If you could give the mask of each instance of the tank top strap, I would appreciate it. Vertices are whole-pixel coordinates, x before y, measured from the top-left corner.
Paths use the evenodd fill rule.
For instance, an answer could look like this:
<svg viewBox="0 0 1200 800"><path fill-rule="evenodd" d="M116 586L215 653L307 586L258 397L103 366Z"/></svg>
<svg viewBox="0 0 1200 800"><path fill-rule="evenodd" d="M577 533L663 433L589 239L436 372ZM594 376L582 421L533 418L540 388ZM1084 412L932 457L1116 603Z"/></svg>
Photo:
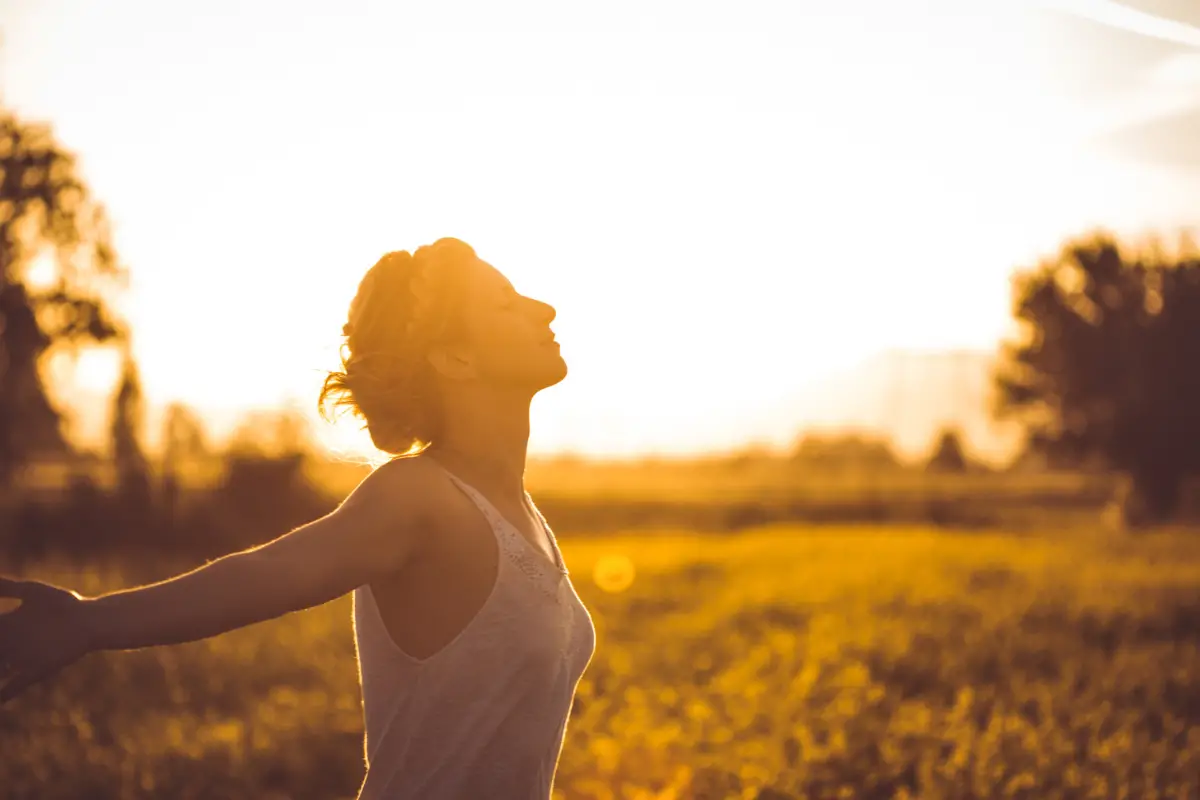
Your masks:
<svg viewBox="0 0 1200 800"><path fill-rule="evenodd" d="M440 467L449 479L465 494L472 500L486 519L498 537L502 539L507 537L502 535L504 531L503 518L486 497L472 486L444 467Z"/></svg>
<svg viewBox="0 0 1200 800"><path fill-rule="evenodd" d="M552 579L567 574L556 545L551 539L540 512L535 509L554 555L549 557L511 525L486 497L471 485L439 463L438 465L455 485L474 502L488 522L504 554L524 574L539 584L555 583Z"/></svg>

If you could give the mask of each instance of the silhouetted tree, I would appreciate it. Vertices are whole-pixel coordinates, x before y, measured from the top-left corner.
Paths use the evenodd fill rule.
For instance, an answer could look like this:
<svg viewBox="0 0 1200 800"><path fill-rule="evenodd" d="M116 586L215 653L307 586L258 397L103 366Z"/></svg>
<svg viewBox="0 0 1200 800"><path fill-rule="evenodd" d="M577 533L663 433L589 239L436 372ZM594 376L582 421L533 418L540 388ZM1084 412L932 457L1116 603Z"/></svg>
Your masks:
<svg viewBox="0 0 1200 800"><path fill-rule="evenodd" d="M167 406L164 413L162 427L162 468L164 476L176 480L182 479L189 469L213 457L208 442L204 424L196 412L183 403L175 402Z"/></svg>
<svg viewBox="0 0 1200 800"><path fill-rule="evenodd" d="M233 535L253 537L296 525L327 512L328 499L310 482L306 468L313 452L309 436L310 426L301 413L293 408L248 412L233 433L225 459L225 473L215 492L212 503L221 513L220 525ZM239 546L254 542L239 539Z"/></svg>
<svg viewBox="0 0 1200 800"><path fill-rule="evenodd" d="M163 427L163 458L165 471L181 472L185 464L209 456L209 447L203 423L195 411L181 403L172 403L165 409Z"/></svg>
<svg viewBox="0 0 1200 800"><path fill-rule="evenodd" d="M123 276L110 243L108 226L102 207L94 201L78 175L75 159L58 144L47 126L23 122L10 112L0 108L0 485L5 485L15 470L37 454L69 450L60 431L60 413L50 404L37 366L46 349L60 343L69 346L115 339L121 333L103 293L115 287ZM28 267L43 256L54 269L50 277L32 287L27 277Z"/></svg>
<svg viewBox="0 0 1200 800"><path fill-rule="evenodd" d="M940 433L932 452L926 463L926 468L931 471L940 472L955 472L960 473L966 471L968 462L959 432L952 428L947 428Z"/></svg>
<svg viewBox="0 0 1200 800"><path fill-rule="evenodd" d="M868 471L894 469L901 465L890 443L886 439L860 432L826 433L812 432L803 435L798 441L791 454L791 461L798 466L809 466L824 469L846 470L850 471L861 470Z"/></svg>
<svg viewBox="0 0 1200 800"><path fill-rule="evenodd" d="M1168 256L1158 244L1135 257L1123 252L1111 235L1100 233L1067 243L1056 256L1018 274L1014 280L1014 313L1027 332L1024 340L1006 344L997 377L999 415L1022 420L1032 446L1060 459L1082 461L1095 454L1128 474L1149 520L1161 521L1176 509L1184 476L1200 470L1200 302L1200 254L1186 241L1177 256Z"/></svg>
<svg viewBox="0 0 1200 800"><path fill-rule="evenodd" d="M142 444L142 434L144 426L144 408L142 388L138 369L130 351L126 347L123 357L122 373L117 392L114 397L110 430L113 462L117 472L119 494L123 503L131 507L144 507L150 503L150 480L148 464Z"/></svg>
<svg viewBox="0 0 1200 800"><path fill-rule="evenodd" d="M302 413L294 408L285 408L257 410L245 413L230 437L229 448L231 455L240 455L273 458L286 458L299 457L312 453L311 427Z"/></svg>
<svg viewBox="0 0 1200 800"><path fill-rule="evenodd" d="M194 466L209 455L209 450L203 424L196 413L184 404L173 403L167 407L164 415L162 441L162 498L166 515L173 525L178 521L180 492L182 482L189 466Z"/></svg>

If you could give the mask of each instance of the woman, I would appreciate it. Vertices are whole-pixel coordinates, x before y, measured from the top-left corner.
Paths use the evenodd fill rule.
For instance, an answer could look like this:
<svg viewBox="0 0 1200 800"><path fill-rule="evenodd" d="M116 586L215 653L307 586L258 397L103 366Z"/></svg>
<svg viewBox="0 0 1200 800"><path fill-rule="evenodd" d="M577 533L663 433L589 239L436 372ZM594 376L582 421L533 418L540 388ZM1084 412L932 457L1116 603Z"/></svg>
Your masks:
<svg viewBox="0 0 1200 800"><path fill-rule="evenodd" d="M353 593L355 634L364 704L367 770L360 799L548 798L575 687L594 650L595 632L589 615L575 594L553 534L523 487L531 400L539 390L562 381L568 371L550 329L554 308L518 294L507 279L459 240L444 239L415 251L388 253L367 272L350 307L341 370L326 377L320 408L347 407L363 419L376 447L396 456L366 477L336 510L265 545L230 555L168 581L91 598L40 582L0 579L0 595L21 600L16 610L0 617L0 677L8 678L0 699L7 700L92 651L133 649L199 640Z"/></svg>

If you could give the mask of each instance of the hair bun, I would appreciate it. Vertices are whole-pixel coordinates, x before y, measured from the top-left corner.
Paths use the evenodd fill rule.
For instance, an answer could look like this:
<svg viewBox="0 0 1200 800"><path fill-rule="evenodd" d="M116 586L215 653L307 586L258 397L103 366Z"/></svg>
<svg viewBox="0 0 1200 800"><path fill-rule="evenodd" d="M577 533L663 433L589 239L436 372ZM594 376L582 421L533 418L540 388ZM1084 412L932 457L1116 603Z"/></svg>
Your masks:
<svg viewBox="0 0 1200 800"><path fill-rule="evenodd" d="M323 415L345 408L364 421L376 447L398 456L429 445L442 435L442 409L423 354L430 343L442 337L454 318L450 283L443 283L444 271L475 258L474 250L460 240L442 239L411 252L403 250L386 252L362 276L341 330L345 340L339 350L343 370L328 373L317 401Z"/></svg>
<svg viewBox="0 0 1200 800"><path fill-rule="evenodd" d="M413 256L407 250L401 250L397 251L391 251L384 254L379 261L382 266L390 271L394 274L398 274L408 269L413 261Z"/></svg>

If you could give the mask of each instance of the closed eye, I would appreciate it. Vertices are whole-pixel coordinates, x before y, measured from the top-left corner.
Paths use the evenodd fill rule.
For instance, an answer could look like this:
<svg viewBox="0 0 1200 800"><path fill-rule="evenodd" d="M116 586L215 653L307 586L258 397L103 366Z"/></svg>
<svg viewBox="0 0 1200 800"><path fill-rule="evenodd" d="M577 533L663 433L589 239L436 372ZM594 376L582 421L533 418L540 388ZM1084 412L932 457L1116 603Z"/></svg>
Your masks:
<svg viewBox="0 0 1200 800"><path fill-rule="evenodd" d="M511 309L516 307L520 296L516 291L516 290L510 287L505 294L504 300L500 306L501 309Z"/></svg>

